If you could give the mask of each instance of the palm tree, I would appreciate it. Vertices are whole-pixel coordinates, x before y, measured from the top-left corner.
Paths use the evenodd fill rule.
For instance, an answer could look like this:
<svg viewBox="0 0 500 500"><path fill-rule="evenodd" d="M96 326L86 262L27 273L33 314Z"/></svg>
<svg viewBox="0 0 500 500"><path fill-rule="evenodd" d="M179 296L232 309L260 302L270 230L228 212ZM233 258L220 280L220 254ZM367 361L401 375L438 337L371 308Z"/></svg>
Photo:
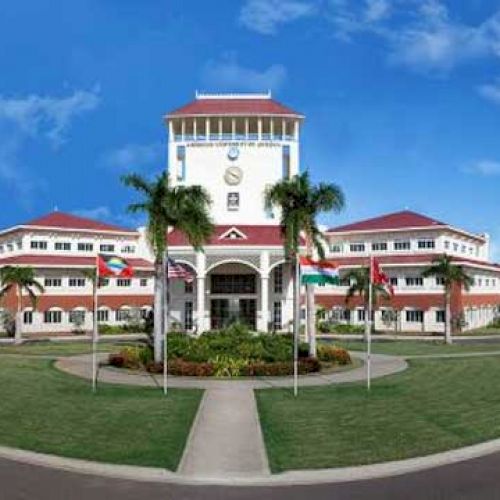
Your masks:
<svg viewBox="0 0 500 500"><path fill-rule="evenodd" d="M210 198L206 191L200 186L171 186L167 173L163 173L150 182L137 174L123 175L122 180L126 186L132 187L142 195L142 201L128 205L128 211L132 213L144 213L147 217L147 236L155 257L154 267L155 273L154 300L154 360L160 363L162 354L162 323L165 315L162 306L162 299L164 295L163 284L165 280L164 266L168 248L166 236L169 229L175 229L184 233L193 248L197 251L201 251L203 243L208 239L213 232L213 226L209 213Z"/></svg>
<svg viewBox="0 0 500 500"><path fill-rule="evenodd" d="M38 297L35 292L44 293L44 287L36 280L34 268L28 267L4 266L0 271L0 280L1 284L0 293L0 298L3 298L10 290L14 289L16 294L17 300L15 338L16 342L21 342L21 313L23 305L22 298L23 291L27 293L34 309L36 306Z"/></svg>
<svg viewBox="0 0 500 500"><path fill-rule="evenodd" d="M422 276L427 277L432 276L443 279L445 304L445 340L447 344L452 344L451 319L451 293L454 285L463 286L467 291L473 283L473 279L465 272L461 266L454 265L450 256L444 254L433 259L432 265L423 271Z"/></svg>
<svg viewBox="0 0 500 500"><path fill-rule="evenodd" d="M286 259L294 260L296 267L300 243L300 234L303 233L305 237L307 255L311 257L315 250L320 258L324 258L325 254L323 245L324 237L317 225L316 220L317 216L323 212L333 211L338 212L342 210L345 204L344 195L340 187L331 183L320 183L314 186L310 180L308 171L289 178L281 180L267 190L265 194L265 204L268 209L275 207L281 209L281 218L280 222L282 233L284 237L284 247ZM307 330L309 338L310 355L316 357L314 286L309 283L306 287Z"/></svg>
<svg viewBox="0 0 500 500"><path fill-rule="evenodd" d="M367 319L367 325L371 325L371 318L368 318L369 313L370 271L368 267L361 267L363 268L353 269L346 273L344 278L349 281L350 285L346 295L346 303L348 303L353 297L357 295L361 297L364 306L365 316ZM379 297L383 297L385 299L389 299L391 296L383 284L372 283L372 296L373 304L377 304ZM368 336L368 331L365 331L365 336Z"/></svg>

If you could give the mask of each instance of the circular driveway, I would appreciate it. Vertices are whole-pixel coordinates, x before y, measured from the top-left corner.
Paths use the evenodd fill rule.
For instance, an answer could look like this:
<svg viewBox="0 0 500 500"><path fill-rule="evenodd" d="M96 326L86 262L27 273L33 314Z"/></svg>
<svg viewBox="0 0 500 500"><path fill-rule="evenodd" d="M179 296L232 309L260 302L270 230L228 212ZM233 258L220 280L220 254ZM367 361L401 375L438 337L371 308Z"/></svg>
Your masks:
<svg viewBox="0 0 500 500"><path fill-rule="evenodd" d="M69 472L0 459L0 499L5 500L134 500L142 498L150 500L218 500L222 499L241 500L294 500L312 498L316 500L390 500L394 499L415 500L449 499L458 500L498 500L500 496L500 452L485 457L425 471L388 478L348 483L303 486L244 487L194 486L147 483L113 479Z"/></svg>

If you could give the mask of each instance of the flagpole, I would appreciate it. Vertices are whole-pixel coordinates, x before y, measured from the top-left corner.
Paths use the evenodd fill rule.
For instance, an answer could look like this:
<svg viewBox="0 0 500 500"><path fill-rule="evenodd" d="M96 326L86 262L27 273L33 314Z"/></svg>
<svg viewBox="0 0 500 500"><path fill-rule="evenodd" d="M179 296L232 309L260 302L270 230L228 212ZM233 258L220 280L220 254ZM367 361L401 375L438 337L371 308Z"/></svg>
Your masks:
<svg viewBox="0 0 500 500"><path fill-rule="evenodd" d="M298 350L300 326L300 277L299 256L297 251L295 258L295 267L294 271L295 275L294 280L294 333L293 365L294 387L294 396L298 396Z"/></svg>
<svg viewBox="0 0 500 500"><path fill-rule="evenodd" d="M367 389L370 390L371 388L371 344L372 322L373 293L373 256L370 257L369 278L369 286L368 309L367 346L366 373L367 379Z"/></svg>
<svg viewBox="0 0 500 500"><path fill-rule="evenodd" d="M169 282L168 277L168 252L165 248L164 255L163 271L164 275L163 284L164 289L163 298L163 330L164 334L163 345L163 390L165 397L168 393L168 354L167 350L168 346L167 342L168 320L168 286Z"/></svg>
<svg viewBox="0 0 500 500"><path fill-rule="evenodd" d="M97 301L97 292L99 276L98 255L97 253L96 260L93 290L93 324L92 347L92 389L95 394L97 387L97 347L98 327L97 312L98 308Z"/></svg>

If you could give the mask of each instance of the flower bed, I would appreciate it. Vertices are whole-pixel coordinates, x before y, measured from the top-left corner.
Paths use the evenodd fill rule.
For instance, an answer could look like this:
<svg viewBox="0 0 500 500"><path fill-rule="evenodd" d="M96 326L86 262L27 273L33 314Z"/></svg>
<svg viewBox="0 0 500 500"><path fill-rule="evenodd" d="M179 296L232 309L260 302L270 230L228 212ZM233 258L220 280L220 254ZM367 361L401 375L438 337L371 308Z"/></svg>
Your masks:
<svg viewBox="0 0 500 500"><path fill-rule="evenodd" d="M293 373L293 339L292 335L254 334L241 325L234 325L222 331L205 333L199 337L191 337L182 333L173 333L168 335L168 372L173 375L188 376L205 376L226 377L249 376L285 376ZM301 343L299 347L299 374L306 374L320 371L323 366L346 365L352 363L347 350L333 346L320 346L317 359L308 357L308 344ZM150 346L140 347L128 347L109 356L109 364L116 367L134 369L145 369L153 373L163 372L162 364L154 363Z"/></svg>

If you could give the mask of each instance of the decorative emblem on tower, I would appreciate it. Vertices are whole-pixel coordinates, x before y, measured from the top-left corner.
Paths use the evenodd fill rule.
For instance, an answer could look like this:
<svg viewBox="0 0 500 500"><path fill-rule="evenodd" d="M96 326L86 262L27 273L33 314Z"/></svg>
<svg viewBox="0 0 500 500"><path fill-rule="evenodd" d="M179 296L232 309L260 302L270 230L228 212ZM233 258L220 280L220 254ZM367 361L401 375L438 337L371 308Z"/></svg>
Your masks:
<svg viewBox="0 0 500 500"><path fill-rule="evenodd" d="M224 179L227 184L232 186L237 185L241 182L243 176L243 172L239 167L235 166L232 166L227 168L224 174Z"/></svg>
<svg viewBox="0 0 500 500"><path fill-rule="evenodd" d="M228 151L228 158L233 161L237 159L239 156L239 151L238 147L234 146L231 146Z"/></svg>

